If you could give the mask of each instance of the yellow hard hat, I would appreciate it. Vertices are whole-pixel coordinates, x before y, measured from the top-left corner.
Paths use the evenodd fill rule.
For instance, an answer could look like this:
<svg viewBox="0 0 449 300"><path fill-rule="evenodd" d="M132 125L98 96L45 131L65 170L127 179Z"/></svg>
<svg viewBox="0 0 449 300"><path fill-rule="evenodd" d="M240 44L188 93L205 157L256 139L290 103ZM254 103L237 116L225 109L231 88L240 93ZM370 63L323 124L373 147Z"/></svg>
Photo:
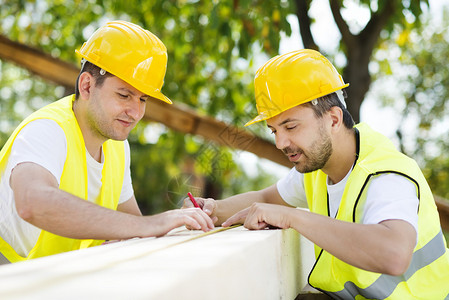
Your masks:
<svg viewBox="0 0 449 300"><path fill-rule="evenodd" d="M305 103L347 87L350 84L345 84L342 78L333 65L321 54L314 50L306 49L302 49L274 57L264 64L256 73L254 84L255 84L255 93L258 116L244 125L247 126L273 117L295 106Z"/></svg>
<svg viewBox="0 0 449 300"><path fill-rule="evenodd" d="M112 21L97 29L93 34L76 53L91 63L99 67L123 80L141 92L158 99L171 104L171 100L160 92L163 84L167 65L167 49L160 39L150 32L135 24L124 21Z"/></svg>

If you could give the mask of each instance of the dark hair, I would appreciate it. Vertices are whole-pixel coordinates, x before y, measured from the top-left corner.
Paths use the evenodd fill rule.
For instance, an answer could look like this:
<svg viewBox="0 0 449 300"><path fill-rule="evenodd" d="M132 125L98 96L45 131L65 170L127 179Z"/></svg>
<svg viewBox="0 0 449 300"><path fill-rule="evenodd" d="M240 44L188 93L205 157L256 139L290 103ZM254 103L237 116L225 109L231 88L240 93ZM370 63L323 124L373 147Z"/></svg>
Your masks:
<svg viewBox="0 0 449 300"><path fill-rule="evenodd" d="M95 81L95 85L96 87L100 87L103 85L104 81L107 77L109 77L113 76L111 73L107 72L103 75L100 74L100 72L101 68L87 61L85 61L80 72L76 81L75 90L75 99L78 99L80 94L78 86L80 75L85 72L89 73L94 77Z"/></svg>
<svg viewBox="0 0 449 300"><path fill-rule="evenodd" d="M324 113L328 112L332 107L336 106L342 109L343 115L343 122L346 128L352 129L355 123L351 115L348 110L347 110L339 99L335 92L330 94L317 98L317 103L312 105L312 102L308 102L302 105L309 107L313 109L315 114L318 118L322 117ZM344 89L343 91L344 95L345 95Z"/></svg>

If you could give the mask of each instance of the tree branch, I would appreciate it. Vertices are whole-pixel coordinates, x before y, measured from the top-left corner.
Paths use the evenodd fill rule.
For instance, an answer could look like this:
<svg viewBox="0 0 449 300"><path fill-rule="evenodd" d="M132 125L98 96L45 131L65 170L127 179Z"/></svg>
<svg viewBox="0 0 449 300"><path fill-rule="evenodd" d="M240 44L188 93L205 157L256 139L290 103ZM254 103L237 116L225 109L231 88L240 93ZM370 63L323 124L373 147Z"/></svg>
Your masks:
<svg viewBox="0 0 449 300"><path fill-rule="evenodd" d="M381 10L373 14L370 20L362 31L358 34L359 41L364 47L365 49L370 51L371 54L377 42L379 37L382 30L386 25L391 16L393 16L396 11L397 7L393 1L386 1L385 4Z"/></svg>
<svg viewBox="0 0 449 300"><path fill-rule="evenodd" d="M284 154L275 147L271 142L254 135L253 133L245 129L231 125L207 116L200 115L194 110L188 107L182 103L178 103L170 105L162 101L154 100L151 104L147 105L144 117L147 121L157 121L174 130L184 133L198 135L215 142L220 145L253 153L260 157L267 159L290 168L292 165ZM26 69L35 74L72 90L75 84L80 69L72 64L46 54L40 50L32 48L23 44L9 40L7 37L0 35L0 60L6 60Z"/></svg>
<svg viewBox="0 0 449 300"><path fill-rule="evenodd" d="M296 0L296 15L298 19L300 32L304 47L310 49L319 50L318 46L315 42L312 35L310 27L311 27L311 20L308 13L310 6L310 1L304 0Z"/></svg>
<svg viewBox="0 0 449 300"><path fill-rule="evenodd" d="M332 14L334 18L334 20L342 36L342 39L347 48L350 48L355 45L356 41L355 36L350 32L349 27L346 22L343 18L341 14L341 6L339 1L337 0L329 0L329 2Z"/></svg>

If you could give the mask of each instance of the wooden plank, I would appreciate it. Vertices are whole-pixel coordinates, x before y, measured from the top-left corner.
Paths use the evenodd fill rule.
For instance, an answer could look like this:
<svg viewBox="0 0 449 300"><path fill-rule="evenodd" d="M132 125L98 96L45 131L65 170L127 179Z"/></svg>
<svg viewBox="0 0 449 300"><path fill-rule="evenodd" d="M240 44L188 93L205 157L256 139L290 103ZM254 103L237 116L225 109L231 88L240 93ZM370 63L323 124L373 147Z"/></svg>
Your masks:
<svg viewBox="0 0 449 300"><path fill-rule="evenodd" d="M292 165L283 153L277 149L272 143L254 135L246 129L233 126L206 116L201 116L192 109L181 103L169 105L161 101L155 101L148 104L145 114L144 119L148 121L154 121L159 122L174 130L184 133L198 135L204 138L225 146L250 152L262 158L265 158L284 166L291 167ZM70 90L73 90L79 70L76 66L53 57L41 51L20 43L15 42L10 40L4 36L0 35L0 58L7 60L27 69L35 74L65 87ZM436 196L436 203L438 208L443 229L449 232L449 204Z"/></svg>
<svg viewBox="0 0 449 300"><path fill-rule="evenodd" d="M253 134L246 129L230 125L207 116L200 116L193 110L182 103L170 105L161 101L153 101L146 107L145 119L152 121L156 121L164 124L168 127L177 131L201 136L207 140L213 141L221 145L236 149L247 151L253 153L259 157L267 159L287 167L292 167L292 163L288 160L286 156L271 143Z"/></svg>
<svg viewBox="0 0 449 300"><path fill-rule="evenodd" d="M185 105L177 103L178 104L169 105L161 101L153 101L147 107L144 118L145 120L159 122L176 131L198 135L222 145L246 151L251 152L258 156L288 167L293 166L281 151L277 150L273 144L252 134L247 130L233 126L206 116L201 116ZM35 49L23 44L12 41L4 36L0 35L0 58L7 60L27 69L37 75L63 86L72 91L80 69L73 65L53 57L39 50Z"/></svg>
<svg viewBox="0 0 449 300"><path fill-rule="evenodd" d="M74 86L80 69L72 64L66 62L55 58L41 51L23 44L12 41L0 34L0 58L13 62L18 65L43 78L65 87L72 91L74 90Z"/></svg>
<svg viewBox="0 0 449 300"><path fill-rule="evenodd" d="M295 299L305 285L308 273L314 261L313 244L292 229L251 231L241 227L193 239L203 232L175 229L165 237L136 239L51 256L14 264L0 266L0 299L83 299L87 297L93 299L218 299L255 299Z"/></svg>

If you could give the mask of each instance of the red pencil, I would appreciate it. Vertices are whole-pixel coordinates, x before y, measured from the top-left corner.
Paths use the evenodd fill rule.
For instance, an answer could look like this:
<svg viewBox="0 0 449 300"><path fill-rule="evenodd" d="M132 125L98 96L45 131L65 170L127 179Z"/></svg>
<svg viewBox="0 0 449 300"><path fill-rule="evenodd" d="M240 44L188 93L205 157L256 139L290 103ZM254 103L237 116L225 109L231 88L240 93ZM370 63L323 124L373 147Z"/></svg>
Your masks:
<svg viewBox="0 0 449 300"><path fill-rule="evenodd" d="M196 201L195 200L193 196L189 191L187 194L194 206L194 207L199 208L200 208L200 207Z"/></svg>

